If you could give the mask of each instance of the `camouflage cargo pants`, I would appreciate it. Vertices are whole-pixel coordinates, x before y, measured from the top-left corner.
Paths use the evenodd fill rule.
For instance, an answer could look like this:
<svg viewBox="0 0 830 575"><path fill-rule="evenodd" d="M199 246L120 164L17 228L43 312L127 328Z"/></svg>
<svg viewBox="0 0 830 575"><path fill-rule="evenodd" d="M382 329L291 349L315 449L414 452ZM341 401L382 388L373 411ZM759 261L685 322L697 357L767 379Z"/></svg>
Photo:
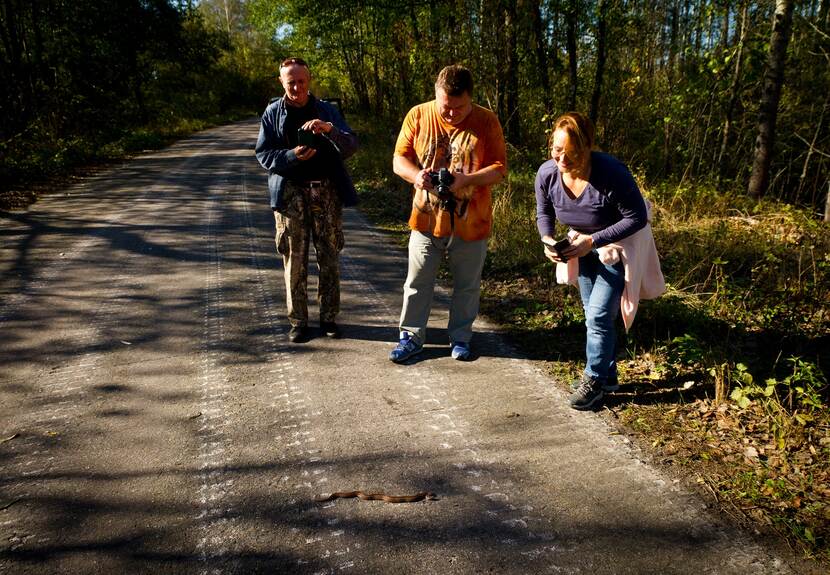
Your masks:
<svg viewBox="0 0 830 575"><path fill-rule="evenodd" d="M340 300L339 252L344 248L344 238L342 228L342 206L336 190L327 179L322 184L312 187L301 186L291 182L286 183L286 208L283 213L275 211L277 251L283 258L286 287L288 319L292 326L305 326L308 322L308 304L307 285L310 242L314 242L319 274L317 297L321 321L333 321L339 312Z"/></svg>

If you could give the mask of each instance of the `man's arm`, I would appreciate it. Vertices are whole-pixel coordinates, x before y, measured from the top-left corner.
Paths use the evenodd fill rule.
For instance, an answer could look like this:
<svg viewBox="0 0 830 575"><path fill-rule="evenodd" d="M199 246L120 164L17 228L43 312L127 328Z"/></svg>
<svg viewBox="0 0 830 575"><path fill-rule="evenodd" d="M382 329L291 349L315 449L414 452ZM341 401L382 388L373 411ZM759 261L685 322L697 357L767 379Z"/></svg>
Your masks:
<svg viewBox="0 0 830 575"><path fill-rule="evenodd" d="M359 145L357 137L348 125L343 117L334 106L322 101L317 101L324 113L326 125L320 127L319 131L324 133L337 147L343 160L347 159L357 151Z"/></svg>
<svg viewBox="0 0 830 575"><path fill-rule="evenodd" d="M414 162L406 156L395 154L393 157L393 172L406 181L421 188L426 187L418 184L426 183L430 186L426 189L431 189L431 183L423 181L421 176L427 172L427 170L423 170Z"/></svg>
<svg viewBox="0 0 830 575"><path fill-rule="evenodd" d="M261 119L260 128L257 143L255 149L256 156L259 162L266 170L281 173L285 171L298 162L297 154L295 149L281 147L280 138L274 122L274 115L267 109Z"/></svg>
<svg viewBox="0 0 830 575"><path fill-rule="evenodd" d="M467 188L489 187L498 183L504 178L504 166L501 164L495 164L485 167L477 171L467 174L459 172L453 174L455 179L450 188L453 192Z"/></svg>
<svg viewBox="0 0 830 575"><path fill-rule="evenodd" d="M502 129L495 114L488 113L490 120L483 140L479 140L478 146L483 146L485 151L484 160L485 165L477 171L468 174L454 173L455 180L451 188L454 194L464 197L471 197L475 190L492 186L500 182L506 174L507 168L506 147Z"/></svg>

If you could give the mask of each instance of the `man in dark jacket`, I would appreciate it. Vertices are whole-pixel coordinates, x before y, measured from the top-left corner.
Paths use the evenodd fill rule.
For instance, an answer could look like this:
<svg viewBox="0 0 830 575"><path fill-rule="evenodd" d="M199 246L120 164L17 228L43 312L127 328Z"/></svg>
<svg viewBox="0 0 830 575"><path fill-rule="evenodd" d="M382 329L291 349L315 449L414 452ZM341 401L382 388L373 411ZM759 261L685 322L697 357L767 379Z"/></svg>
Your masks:
<svg viewBox="0 0 830 575"><path fill-rule="evenodd" d="M358 140L336 108L326 102L317 99L309 92L310 72L307 63L298 57L282 61L280 68L280 80L286 95L272 101L263 113L255 152L258 160L267 171L271 207L275 214L277 251L283 256L286 286L290 341L300 343L309 340L307 288L309 245L312 240L316 250L319 272L318 295L321 331L330 337L338 337L340 333L335 321L340 304L339 253L343 248L342 207L357 204L357 194L343 162L357 150Z"/></svg>

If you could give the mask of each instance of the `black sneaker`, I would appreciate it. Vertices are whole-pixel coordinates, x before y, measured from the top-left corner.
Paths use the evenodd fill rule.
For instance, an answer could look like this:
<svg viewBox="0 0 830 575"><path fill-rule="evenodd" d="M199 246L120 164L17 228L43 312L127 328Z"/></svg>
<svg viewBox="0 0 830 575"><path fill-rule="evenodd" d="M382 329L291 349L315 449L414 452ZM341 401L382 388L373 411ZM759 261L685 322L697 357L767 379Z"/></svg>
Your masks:
<svg viewBox="0 0 830 575"><path fill-rule="evenodd" d="M341 333L337 325L334 321L320 321L320 327L321 331L329 338L341 338Z"/></svg>
<svg viewBox="0 0 830 575"><path fill-rule="evenodd" d="M600 383L590 377L584 376L582 380L578 386L571 395L569 399L570 406L574 409L579 410L591 410L601 405L605 393Z"/></svg>
<svg viewBox="0 0 830 575"><path fill-rule="evenodd" d="M303 343L308 341L308 330L306 326L291 326L288 336L290 342L295 343Z"/></svg>
<svg viewBox="0 0 830 575"><path fill-rule="evenodd" d="M605 393L609 393L617 391L620 387L618 379L616 376L608 378L602 385L602 389ZM583 379L588 377L583 374L582 379L578 379L571 382L570 387L570 391L572 392L576 391L581 384Z"/></svg>

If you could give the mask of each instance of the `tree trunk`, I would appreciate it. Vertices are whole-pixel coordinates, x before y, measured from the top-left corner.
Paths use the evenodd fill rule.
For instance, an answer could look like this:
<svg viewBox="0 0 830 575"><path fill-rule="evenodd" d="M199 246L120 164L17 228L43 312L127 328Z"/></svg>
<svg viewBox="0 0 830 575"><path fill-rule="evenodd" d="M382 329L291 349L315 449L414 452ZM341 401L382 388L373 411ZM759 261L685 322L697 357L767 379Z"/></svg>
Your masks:
<svg viewBox="0 0 830 575"><path fill-rule="evenodd" d="M676 0L671 4L670 19L670 32L668 49L667 72L667 76L669 88L671 90L674 78L675 64L677 59L678 47L679 23L680 16L679 11L678 0Z"/></svg>
<svg viewBox="0 0 830 575"><path fill-rule="evenodd" d="M828 189L825 204L824 222L830 222L830 182L828 182Z"/></svg>
<svg viewBox="0 0 830 575"><path fill-rule="evenodd" d="M730 19L730 0L724 0L723 11L723 15L721 23L720 39L719 40L721 47L725 49L728 45L729 41Z"/></svg>
<svg viewBox="0 0 830 575"><path fill-rule="evenodd" d="M793 9L793 0L776 0L776 4L763 91L760 104L758 126L758 135L756 139L753 164L748 186L748 194L754 198L760 198L767 190L775 136L775 127L780 96L784 78L784 70L791 29Z"/></svg>
<svg viewBox="0 0 830 575"><path fill-rule="evenodd" d="M506 76L505 80L507 113L506 120L506 136L507 140L517 146L521 144L521 116L519 105L517 40L517 25L516 0L506 0L505 10L506 54Z"/></svg>
<svg viewBox="0 0 830 575"><path fill-rule="evenodd" d="M569 0L567 16L567 25L566 40L569 63L569 71L570 87L567 102L567 106L568 110L575 110L576 108L578 77L577 72L577 37L578 15L578 0Z"/></svg>
<svg viewBox="0 0 830 575"><path fill-rule="evenodd" d="M591 106L589 116L596 126L599 112L599 105L602 92L602 87L604 75L604 71L607 55L607 20L608 4L609 0L598 0L598 15L597 46L596 65L594 87L591 100Z"/></svg>
<svg viewBox="0 0 830 575"><path fill-rule="evenodd" d="M803 165L802 172L799 179L799 184L797 192L793 201L799 202L801 198L801 195L807 181L807 177L809 169L810 162L816 150L816 143L822 131L822 127L824 116L830 102L830 96L827 96L818 119L812 140ZM815 206L815 191L813 195L814 204Z"/></svg>
<svg viewBox="0 0 830 575"><path fill-rule="evenodd" d="M368 112L371 110L371 102L366 81L362 72L365 68L364 60L362 50L359 46L356 48L357 52L350 49L355 45L355 41L348 44L344 42L345 38L341 35L340 46L341 55L348 71L348 77L357 98L358 106L361 111ZM354 30L355 35L359 36L360 30Z"/></svg>
<svg viewBox="0 0 830 575"><path fill-rule="evenodd" d="M547 44L544 32L544 24L542 18L540 1L532 2L532 24L535 41L535 47L540 84L543 92L543 101L545 105L545 111L549 113L551 106L551 94L550 77L548 67L547 48Z"/></svg>
<svg viewBox="0 0 830 575"><path fill-rule="evenodd" d="M678 4L679 0L674 0L671 6L669 17L670 17L670 33L668 43L668 52L666 70L667 92L666 97L667 107L669 111L664 119L663 132L663 173L666 178L671 174L673 168L672 137L672 124L673 120L671 110L671 104L674 84L676 59L677 61L680 10Z"/></svg>
<svg viewBox="0 0 830 575"><path fill-rule="evenodd" d="M726 154L733 118L739 95L740 76L742 71L743 51L748 29L747 21L748 17L748 0L744 0L741 15L740 36L736 50L734 72L729 91L730 95L729 100L725 114L725 120L720 150L718 160L718 172L715 181L719 184L728 165Z"/></svg>

